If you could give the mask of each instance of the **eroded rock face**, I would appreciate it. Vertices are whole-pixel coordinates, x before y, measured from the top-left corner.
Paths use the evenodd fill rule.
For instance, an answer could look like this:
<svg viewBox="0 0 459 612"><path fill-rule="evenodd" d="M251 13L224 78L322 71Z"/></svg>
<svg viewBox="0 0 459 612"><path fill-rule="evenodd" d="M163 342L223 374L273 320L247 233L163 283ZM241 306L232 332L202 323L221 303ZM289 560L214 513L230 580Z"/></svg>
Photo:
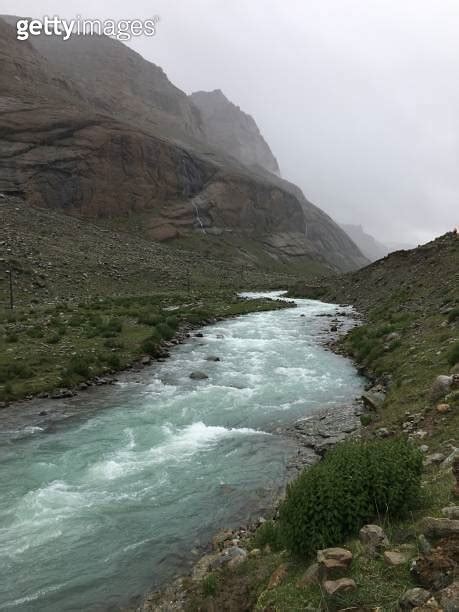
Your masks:
<svg viewBox="0 0 459 612"><path fill-rule="evenodd" d="M287 263L293 259L313 260L335 270L349 270L368 263L358 249L327 215L308 202L298 188L261 168L250 167L206 140L201 113L189 98L169 81L163 71L117 41L102 37L77 37L64 43L52 37L34 37L33 43L16 41L14 28L0 18L0 52L2 56L2 71L0 75L0 154L3 160L0 170L0 193L20 195L31 205L56 209L85 218L116 218L122 225L125 219L135 219L135 231L142 236L163 241L177 240L196 233L212 246L223 238L227 244L257 244L256 252ZM257 149L256 138L247 133Z"/></svg>

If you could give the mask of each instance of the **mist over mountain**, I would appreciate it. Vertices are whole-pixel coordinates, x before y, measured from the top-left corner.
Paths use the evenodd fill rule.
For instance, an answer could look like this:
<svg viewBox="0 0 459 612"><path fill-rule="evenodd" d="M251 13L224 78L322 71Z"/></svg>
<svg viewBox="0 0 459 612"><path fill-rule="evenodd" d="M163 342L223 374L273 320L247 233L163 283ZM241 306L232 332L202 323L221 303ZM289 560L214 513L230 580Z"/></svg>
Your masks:
<svg viewBox="0 0 459 612"><path fill-rule="evenodd" d="M2 54L5 59L1 76L2 110L0 117L2 160L0 167L0 185L3 192L22 196L30 205L58 209L84 217L107 220L134 233L157 240L185 241L191 248L206 249L260 265L300 262L318 265L330 270L351 270L368 262L355 245L330 217L308 201L297 187L279 177L277 163L254 121L220 94L199 94L189 97L171 83L161 68L147 61L123 43L103 36L73 36L68 42L56 37L36 36L25 42L17 42L13 26L15 18L0 21Z"/></svg>

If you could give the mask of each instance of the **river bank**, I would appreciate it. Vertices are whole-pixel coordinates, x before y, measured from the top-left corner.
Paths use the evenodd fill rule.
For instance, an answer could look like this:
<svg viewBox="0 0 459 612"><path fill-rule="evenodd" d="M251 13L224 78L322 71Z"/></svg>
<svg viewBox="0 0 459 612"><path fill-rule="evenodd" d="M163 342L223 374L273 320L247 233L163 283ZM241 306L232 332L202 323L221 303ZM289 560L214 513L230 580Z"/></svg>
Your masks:
<svg viewBox="0 0 459 612"><path fill-rule="evenodd" d="M44 431L21 431L4 436L2 485L7 493L0 507L0 533L9 540L3 542L3 551L16 558L16 587L1 597L14 610L63 610L72 605L87 610L119 605L129 593L144 592L153 581L164 584L174 573L174 568L185 568L194 557L193 548L199 551L221 526L233 527L268 512L278 495L290 461L298 450L295 442L275 432L284 425L326 407L340 407L360 394L361 383L348 361L323 349L320 342L329 337L330 318L315 315L336 312L336 306L305 301L296 309L248 314L244 317L218 322L171 349L171 358L121 378L113 385L94 387L79 396L58 400L40 400L72 405L72 415ZM1 528L12 511L18 517L4 533ZM84 589L71 585L78 574L88 583ZM202 380L191 380L190 373L200 370L208 376ZM37 580L51 590L33 592ZM78 541L85 552L83 558L70 542ZM25 557L19 542L26 542L31 552ZM24 596L34 595L33 603L19 603ZM15 584L5 577L2 588ZM208 360L209 356L220 356L220 361ZM28 483L25 493L19 483Z"/></svg>

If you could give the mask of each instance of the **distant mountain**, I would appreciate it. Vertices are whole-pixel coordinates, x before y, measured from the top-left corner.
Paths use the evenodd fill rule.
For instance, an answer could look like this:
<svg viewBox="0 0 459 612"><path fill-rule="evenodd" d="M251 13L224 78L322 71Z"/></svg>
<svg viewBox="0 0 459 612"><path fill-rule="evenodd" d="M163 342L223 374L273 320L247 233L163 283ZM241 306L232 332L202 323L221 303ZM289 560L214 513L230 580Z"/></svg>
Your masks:
<svg viewBox="0 0 459 612"><path fill-rule="evenodd" d="M317 265L323 270L353 270L368 262L349 237L322 211L308 201L297 187L279 178L277 164L253 119L232 104L220 93L187 95L171 83L162 69L148 61L119 41L103 36L72 36L68 42L59 37L35 36L26 41L17 41L14 25L17 17L0 18L0 56L3 62L0 77L0 192L22 197L29 205L61 210L81 218L92 218L146 238L179 242L189 248L202 250L268 267L283 265Z"/></svg>
<svg viewBox="0 0 459 612"><path fill-rule="evenodd" d="M415 245L407 243L389 242L386 243L390 253L391 252L402 250L410 250L415 248L420 245Z"/></svg>
<svg viewBox="0 0 459 612"><path fill-rule="evenodd" d="M348 235L358 247L365 256L372 262L385 257L390 251L389 247L379 242L372 236L366 233L361 225L340 224L341 227Z"/></svg>
<svg viewBox="0 0 459 612"><path fill-rule="evenodd" d="M192 94L190 98L200 111L203 119L203 129L207 140L217 148L226 152L248 166L258 166L276 174L280 174L278 163L269 146L261 134L255 120L226 98L222 91L217 89L211 92L200 91Z"/></svg>

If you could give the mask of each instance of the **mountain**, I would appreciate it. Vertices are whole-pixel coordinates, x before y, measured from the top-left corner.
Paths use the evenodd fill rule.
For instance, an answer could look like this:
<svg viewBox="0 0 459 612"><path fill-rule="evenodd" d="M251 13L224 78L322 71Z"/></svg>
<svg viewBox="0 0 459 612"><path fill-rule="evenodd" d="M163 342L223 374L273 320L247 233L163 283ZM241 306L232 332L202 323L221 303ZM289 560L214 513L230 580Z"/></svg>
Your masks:
<svg viewBox="0 0 459 612"><path fill-rule="evenodd" d="M387 246L378 241L372 236L366 233L361 225L340 224L341 227L358 247L368 260L375 261L384 257L392 250Z"/></svg>
<svg viewBox="0 0 459 612"><path fill-rule="evenodd" d="M224 150L247 166L258 166L276 174L280 174L278 163L267 143L261 134L255 120L226 98L222 91L217 89L211 92L200 91L192 94L191 99L200 111L203 119L203 128L207 141L220 150Z"/></svg>
<svg viewBox="0 0 459 612"><path fill-rule="evenodd" d="M311 266L320 270L352 270L368 263L358 248L330 218L306 199L298 188L258 164L254 165L219 147L210 134L224 134L227 129L217 130L215 120L207 126L203 113L187 95L172 84L163 71L120 42L103 36L74 36L67 42L58 37L35 36L28 41L17 41L13 25L17 17L0 20L0 56L2 60L0 79L0 192L20 196L30 205L59 210L147 238L161 241L169 240L187 247L267 268L282 265ZM249 148L248 141L244 155L251 149L253 155L260 148L261 136Z"/></svg>

